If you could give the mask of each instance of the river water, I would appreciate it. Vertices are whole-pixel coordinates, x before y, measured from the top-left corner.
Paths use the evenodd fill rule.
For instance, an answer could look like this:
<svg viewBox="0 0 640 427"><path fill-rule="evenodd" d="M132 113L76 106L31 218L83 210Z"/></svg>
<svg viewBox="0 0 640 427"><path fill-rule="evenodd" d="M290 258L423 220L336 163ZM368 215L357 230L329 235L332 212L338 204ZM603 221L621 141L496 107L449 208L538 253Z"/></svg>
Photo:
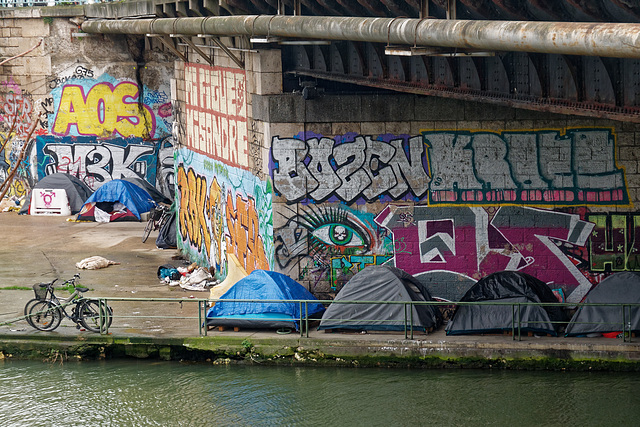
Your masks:
<svg viewBox="0 0 640 427"><path fill-rule="evenodd" d="M0 362L0 424L4 426L255 426L263 425L312 426L415 426L501 425L506 426L626 426L637 425L640 418L640 373L613 373L537 372L490 370L428 370L352 368L281 367L191 364L170 362L128 361L44 363L5 360Z"/></svg>

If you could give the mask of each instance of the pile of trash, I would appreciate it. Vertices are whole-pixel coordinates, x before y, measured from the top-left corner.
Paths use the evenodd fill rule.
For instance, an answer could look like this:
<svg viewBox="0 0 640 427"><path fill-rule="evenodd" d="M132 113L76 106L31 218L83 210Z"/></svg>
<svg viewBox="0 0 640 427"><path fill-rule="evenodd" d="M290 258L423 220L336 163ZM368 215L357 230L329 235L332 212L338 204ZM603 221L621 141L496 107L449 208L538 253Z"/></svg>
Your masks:
<svg viewBox="0 0 640 427"><path fill-rule="evenodd" d="M6 212L13 211L17 212L20 210L24 197L19 198L15 196L6 197L0 201L0 212Z"/></svg>
<svg viewBox="0 0 640 427"><path fill-rule="evenodd" d="M218 280L215 280L210 270L206 268L200 267L194 263L186 267L174 267L173 265L167 264L160 266L157 273L160 280L170 286L179 286L184 289L194 291L207 291L212 287L220 283Z"/></svg>

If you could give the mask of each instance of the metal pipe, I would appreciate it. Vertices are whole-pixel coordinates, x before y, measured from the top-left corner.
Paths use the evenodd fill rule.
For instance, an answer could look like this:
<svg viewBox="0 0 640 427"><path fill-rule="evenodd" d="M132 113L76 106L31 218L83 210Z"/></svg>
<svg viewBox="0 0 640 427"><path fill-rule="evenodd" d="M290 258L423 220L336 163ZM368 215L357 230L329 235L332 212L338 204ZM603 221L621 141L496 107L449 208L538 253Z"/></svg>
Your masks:
<svg viewBox="0 0 640 427"><path fill-rule="evenodd" d="M610 23L503 21L346 17L262 15L218 16L149 19L91 20L82 23L82 30L87 33L110 34L180 34L189 35L206 34L222 36L268 36L290 38L361 41L392 45L444 47L448 48L499 51L515 51L575 55L629 58L640 58L640 24L626 23Z"/></svg>

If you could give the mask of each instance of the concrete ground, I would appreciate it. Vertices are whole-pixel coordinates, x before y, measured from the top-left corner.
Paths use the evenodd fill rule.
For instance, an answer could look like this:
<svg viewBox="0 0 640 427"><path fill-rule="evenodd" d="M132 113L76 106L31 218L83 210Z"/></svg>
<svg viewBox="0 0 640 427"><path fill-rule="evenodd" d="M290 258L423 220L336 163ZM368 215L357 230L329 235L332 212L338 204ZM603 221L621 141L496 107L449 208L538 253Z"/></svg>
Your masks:
<svg viewBox="0 0 640 427"><path fill-rule="evenodd" d="M162 250L155 247L157 232L153 232L145 244L140 241L145 222L98 223L73 221L74 217L18 215L14 212L1 212L0 217L2 240L0 247L0 341L51 339L82 340L98 338L98 334L77 329L68 318L53 332L38 331L30 327L25 320L12 321L22 315L25 303L34 296L32 291L12 287L30 287L36 283L57 279L64 280L80 272L82 284L91 289L86 296L128 299L108 301L114 312L114 320L109 330L111 338L155 340L198 338L200 333L196 299L208 298L209 292L188 291L162 283L157 276L158 267L164 264L183 266L188 264L176 250ZM556 357L640 361L640 337L628 344L621 339L590 338L537 337L523 336L519 342L506 335L446 336L442 328L428 335L416 333L413 339L405 339L404 333L326 333L312 328L308 337L301 337L295 331L287 335L268 330L209 330L207 336L222 339L264 341L276 346L280 343L317 348L336 354L414 356L418 355L499 357L507 355L522 357ZM96 270L78 270L74 264L96 254L119 264ZM175 299L171 301L140 302L135 298ZM57 291L60 296L69 295L63 291Z"/></svg>
<svg viewBox="0 0 640 427"><path fill-rule="evenodd" d="M2 212L0 216L0 227L3 242L0 248L0 324L22 315L25 303L34 296L31 290L7 289L13 287L31 287L34 283L45 282L58 278L58 284L80 273L80 283L91 290L85 296L117 298L178 298L187 300L208 297L208 292L188 292L178 287L170 287L159 280L157 276L158 267L164 264L182 266L188 263L180 258L177 250L161 250L154 245L158 233L153 231L146 243L140 241L145 222L120 222L114 223L74 222L73 217L19 215L13 212ZM197 304L161 303L145 304L135 301L128 302L112 301L111 305L118 319L113 323L113 333L154 333L189 334L198 333L198 320L154 320L153 315L162 315L182 317L189 316L197 317ZM76 268L76 263L91 256L100 256L119 264L96 270L83 270ZM18 321L12 325L0 327L0 332L43 333L35 331L24 321ZM68 328L73 335L79 332L71 321L63 320L60 328L52 333L65 333ZM57 291L58 296L69 296L66 291Z"/></svg>

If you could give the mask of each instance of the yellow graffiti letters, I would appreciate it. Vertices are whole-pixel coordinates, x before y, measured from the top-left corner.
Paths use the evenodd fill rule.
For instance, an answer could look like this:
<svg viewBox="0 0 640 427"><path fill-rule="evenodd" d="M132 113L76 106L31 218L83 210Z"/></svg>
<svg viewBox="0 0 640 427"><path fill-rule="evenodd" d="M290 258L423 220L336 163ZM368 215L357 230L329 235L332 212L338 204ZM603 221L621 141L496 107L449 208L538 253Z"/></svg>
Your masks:
<svg viewBox="0 0 640 427"><path fill-rule="evenodd" d="M211 224L213 245L212 250L217 264L222 264L222 241L224 233L224 218L222 194L220 186L216 178L214 178L209 190L209 195L207 209L208 215L211 220Z"/></svg>
<svg viewBox="0 0 640 427"><path fill-rule="evenodd" d="M244 263L245 269L249 273L257 269L269 270L269 265L264 250L262 239L259 234L259 220L253 199L249 198L246 202L240 195L236 196L235 210L230 192L227 196L227 226L228 230L227 241L227 250L235 249L236 254L239 260Z"/></svg>
<svg viewBox="0 0 640 427"><path fill-rule="evenodd" d="M179 220L181 233L195 246L206 251L207 255L209 255L211 244L211 234L206 216L205 209L207 202L207 187L206 178L200 176L196 176L191 168L186 174L183 167L179 167L177 181L180 191L180 205Z"/></svg>
<svg viewBox="0 0 640 427"><path fill-rule="evenodd" d="M154 117L149 107L145 105L141 108L136 101L139 93L138 87L135 83L124 82L114 86L108 83L99 83L93 86L85 96L83 87L76 85L67 85L63 88L52 133L60 135L70 134L72 126L76 126L78 134L89 135L118 134L125 137L130 136L147 137L153 133L155 128Z"/></svg>

